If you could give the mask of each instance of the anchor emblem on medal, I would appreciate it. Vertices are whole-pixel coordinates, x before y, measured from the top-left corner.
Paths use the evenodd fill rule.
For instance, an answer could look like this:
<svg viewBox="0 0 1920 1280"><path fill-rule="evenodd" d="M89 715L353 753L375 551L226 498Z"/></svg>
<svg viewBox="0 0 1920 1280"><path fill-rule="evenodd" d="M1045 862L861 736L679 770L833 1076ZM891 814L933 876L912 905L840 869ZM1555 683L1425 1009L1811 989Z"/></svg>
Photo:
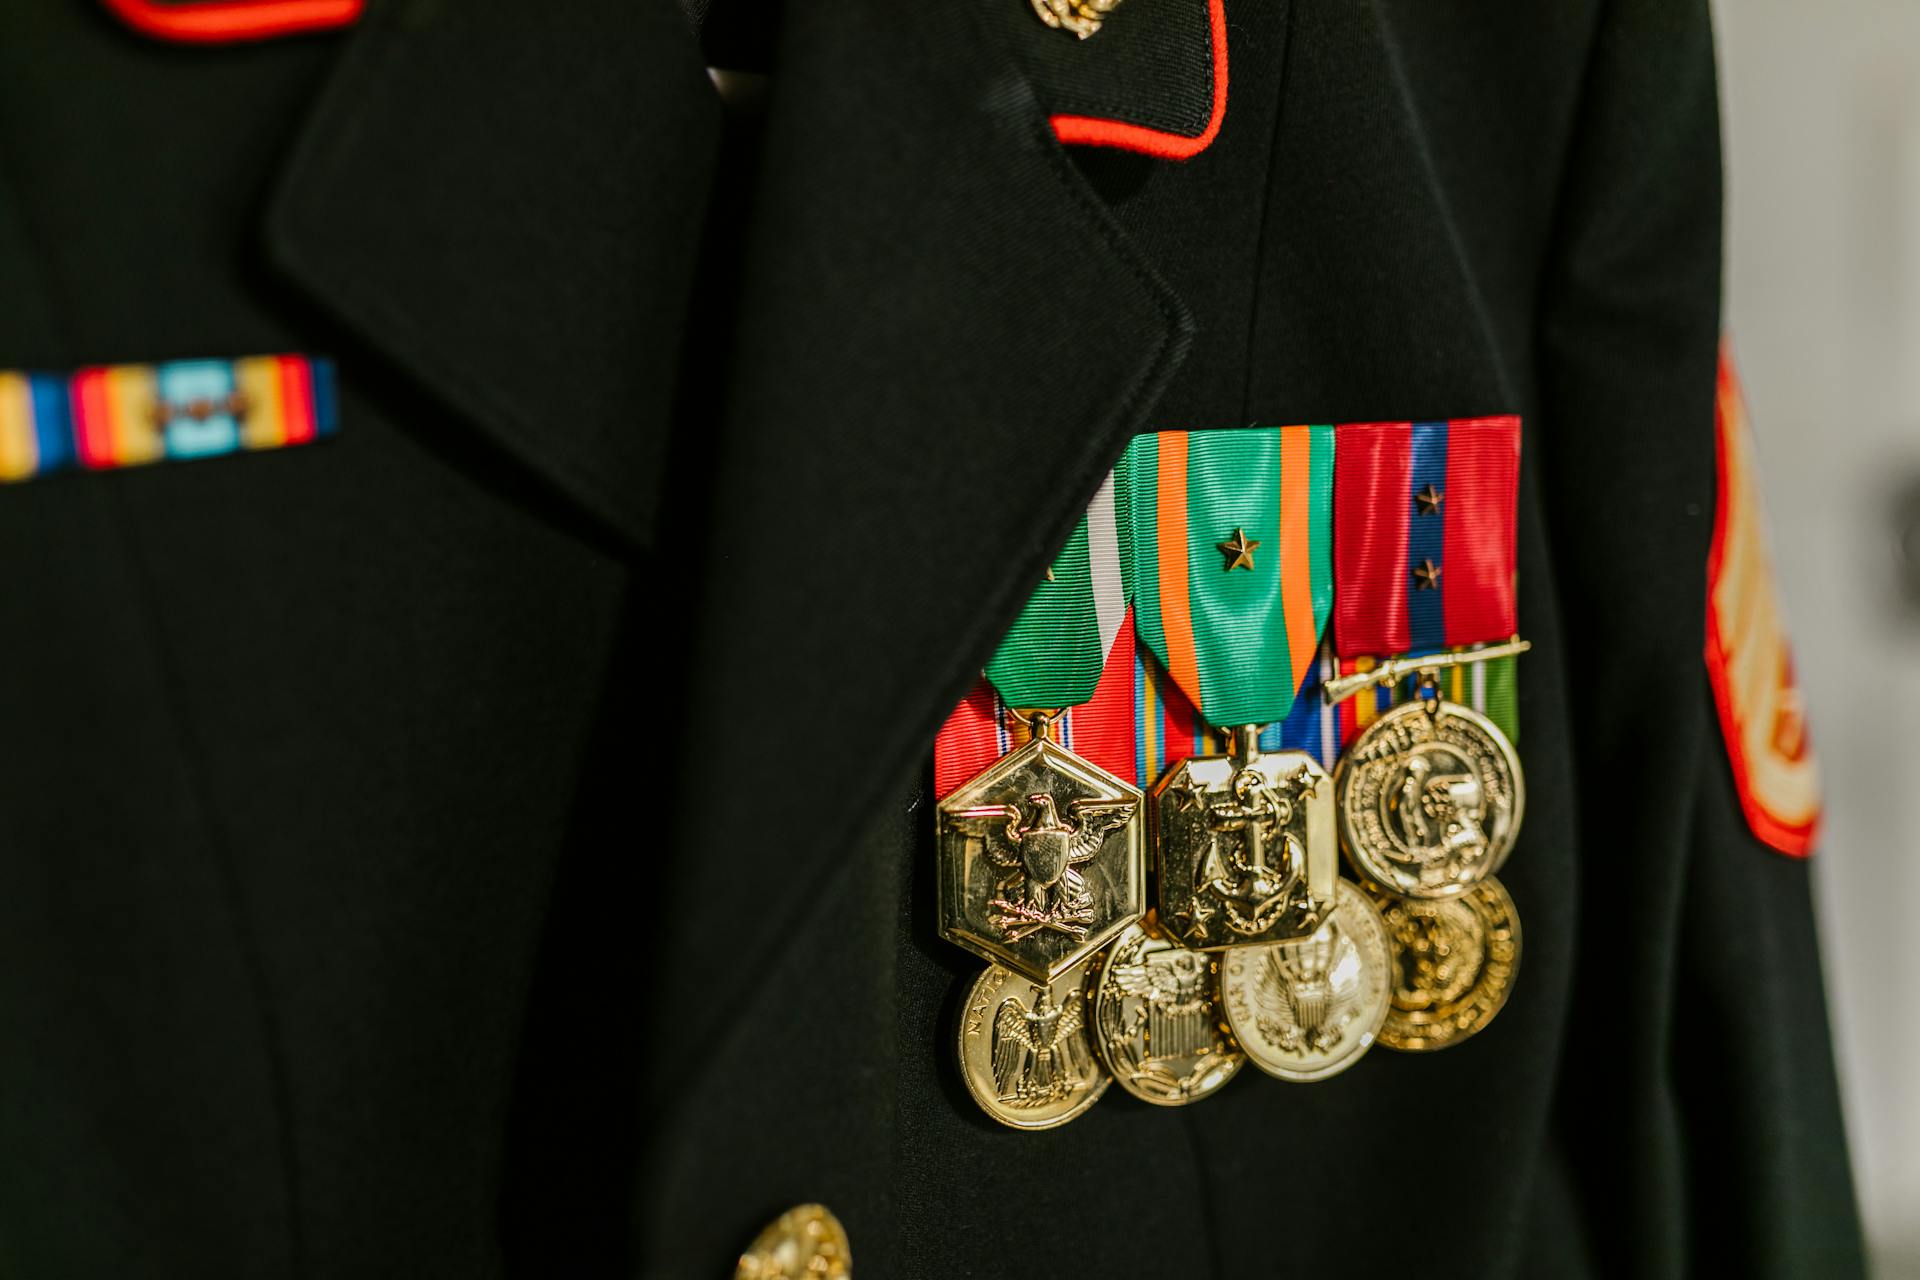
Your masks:
<svg viewBox="0 0 1920 1280"><path fill-rule="evenodd" d="M1304 871L1305 849L1295 834L1287 830L1294 808L1293 796L1276 789L1255 769L1236 770L1228 789L1231 797L1207 804L1206 827L1212 835L1199 876L1201 892L1196 895L1197 929L1203 930L1216 902L1231 932L1254 937L1273 927L1285 912ZM1287 776L1289 787L1310 799L1321 784L1302 766Z"/></svg>
<svg viewBox="0 0 1920 1280"><path fill-rule="evenodd" d="M1524 812L1525 784L1517 754L1504 733L1481 713L1441 698L1434 671L1420 672L1421 696L1395 707L1367 728L1339 762L1334 788L1341 840L1358 872L1395 896L1444 899L1462 894L1498 869L1512 850Z"/></svg>
<svg viewBox="0 0 1920 1280"><path fill-rule="evenodd" d="M1158 920L1188 948L1220 953L1217 963L1224 1020L1245 1057L1267 1074L1293 1081L1319 1080L1347 1068L1373 1044L1388 1003L1388 950L1379 916L1356 887L1339 879L1332 780L1313 757L1300 751L1259 752L1256 727L1236 729L1231 755L1192 757L1173 769L1154 792L1159 887Z"/></svg>
<svg viewBox="0 0 1920 1280"><path fill-rule="evenodd" d="M1048 713L1032 715L1033 740L1002 758L940 803L937 813L941 936L1036 983L1048 983L1098 950L1144 913L1145 867L1142 796L1138 789L1052 741Z"/></svg>
<svg viewBox="0 0 1920 1280"><path fill-rule="evenodd" d="M1159 920L1185 946L1204 949L1283 941L1311 935L1332 902L1337 863L1330 778L1312 757L1296 750L1262 754L1254 747L1255 729L1238 730L1233 755L1190 757L1170 772L1153 793L1159 877Z"/></svg>

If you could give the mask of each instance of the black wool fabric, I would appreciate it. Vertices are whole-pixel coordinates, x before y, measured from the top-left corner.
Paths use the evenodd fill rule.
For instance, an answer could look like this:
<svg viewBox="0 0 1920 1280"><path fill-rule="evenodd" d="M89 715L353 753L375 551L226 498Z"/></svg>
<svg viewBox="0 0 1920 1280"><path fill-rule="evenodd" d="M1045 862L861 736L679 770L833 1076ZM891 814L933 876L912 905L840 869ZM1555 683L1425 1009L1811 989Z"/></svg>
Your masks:
<svg viewBox="0 0 1920 1280"><path fill-rule="evenodd" d="M988 15L1000 31L1004 47L1033 85L1036 95L1048 113L1081 116L1143 127L1190 140L1204 133L1213 111L1216 88L1210 0L1181 0L1159 5L1122 4L1107 12L1096 35L1083 40L1066 30L1035 33L1035 15L1029 2L994 6Z"/></svg>
<svg viewBox="0 0 1920 1280"><path fill-rule="evenodd" d="M354 30L243 47L179 48L134 35L89 0L30 0L0 52L0 369L306 351L338 361L341 433L307 448L30 481L0 494L0 1273L28 1277L723 1277L760 1226L793 1204L823 1200L847 1223L859 1276L1402 1276L1838 1276L1863 1271L1803 864L1766 850L1742 822L1702 666L1722 217L1714 73L1706 4L1616 0L1495 8L1390 0L1230 0L1230 106L1216 143L1187 163L1060 147L1046 122L1125 18L1131 51L1186 48L1197 3L1156 31L1157 0L1129 0L1090 42L977 6L713 5L707 44L773 70L764 120L728 122L677 0L578 0L549 15L503 0L375 0ZM1249 1071L1204 1105L1169 1111L1110 1094L1061 1130L1016 1134L978 1112L953 1065L956 1009L979 963L934 937L928 746L1130 437L1145 430L1500 414L1525 416L1519 545L1526 828L1505 871L1526 941L1512 1002L1481 1035L1436 1055L1371 1054L1330 1082L1289 1086ZM1156 59L1169 121L1207 101L1204 62Z"/></svg>

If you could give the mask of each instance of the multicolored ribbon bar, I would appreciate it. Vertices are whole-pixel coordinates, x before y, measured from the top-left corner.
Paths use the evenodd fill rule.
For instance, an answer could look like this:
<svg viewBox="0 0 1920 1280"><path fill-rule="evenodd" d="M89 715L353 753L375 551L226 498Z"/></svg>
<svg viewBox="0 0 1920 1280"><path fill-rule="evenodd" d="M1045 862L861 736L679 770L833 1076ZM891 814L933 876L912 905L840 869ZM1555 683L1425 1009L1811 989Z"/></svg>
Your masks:
<svg viewBox="0 0 1920 1280"><path fill-rule="evenodd" d="M1510 656L1442 669L1438 674L1440 694L1454 704L1467 706L1487 716L1514 744L1519 741L1517 686L1517 658ZM1400 703L1418 695L1418 679L1416 675L1390 687L1372 686L1326 710L1335 717L1337 732L1336 754L1382 715ZM1349 675L1373 669L1376 664L1372 657L1338 659L1338 675Z"/></svg>
<svg viewBox="0 0 1920 1280"><path fill-rule="evenodd" d="M1507 639L1515 633L1515 536L1520 440L1519 418L1501 417L1444 421L1342 425L1335 477L1335 571L1340 583L1333 628L1336 650L1343 658L1418 653Z"/></svg>
<svg viewBox="0 0 1920 1280"><path fill-rule="evenodd" d="M1154 658L1142 651L1135 662L1135 740L1137 776L1150 784L1179 762L1193 756L1226 754L1229 748L1227 732L1208 726L1189 700ZM1310 665L1285 720L1264 725L1257 742L1261 751L1304 750L1324 767L1331 770L1344 744L1336 707L1326 706L1320 695L1321 685L1337 668L1330 651L1323 650Z"/></svg>
<svg viewBox="0 0 1920 1280"><path fill-rule="evenodd" d="M1302 426L1219 431L1163 432L1136 438L1127 455L1136 622L1140 638L1210 725L1271 724L1285 719L1317 652L1333 597L1332 529L1336 434L1331 426Z"/></svg>
<svg viewBox="0 0 1920 1280"><path fill-rule="evenodd" d="M1326 679L1371 668L1373 659L1506 640L1515 631L1515 539L1520 421L1512 416L1437 422L1162 432L1136 438L990 664L985 679L954 712L936 742L936 792L943 796L1025 739L1009 707L1069 708L1058 729L1062 742L1116 775L1146 786L1187 756L1225 752L1224 728L1259 723L1262 750L1303 749L1330 768L1355 734L1413 691L1413 684L1364 691L1333 708L1319 692ZM1488 715L1511 738L1518 738L1512 657L1446 670L1441 692Z"/></svg>
<svg viewBox="0 0 1920 1280"><path fill-rule="evenodd" d="M20 481L41 473L62 470L74 464L75 450L66 377L52 374L0 371L0 482Z"/></svg>
<svg viewBox="0 0 1920 1280"><path fill-rule="evenodd" d="M328 360L295 355L266 355L227 360L185 360L146 365L93 366L68 374L0 370L0 482L22 480L74 467L108 469L305 444L337 430L333 366Z"/></svg>
<svg viewBox="0 0 1920 1280"><path fill-rule="evenodd" d="M1125 458L1101 485L1089 507L986 668L983 678L948 718L935 742L935 793L939 800L1032 736L1010 707L1060 711L1053 734L1059 744L1124 779L1134 780L1133 713L1135 633L1129 613L1129 579L1118 500L1127 475Z"/></svg>

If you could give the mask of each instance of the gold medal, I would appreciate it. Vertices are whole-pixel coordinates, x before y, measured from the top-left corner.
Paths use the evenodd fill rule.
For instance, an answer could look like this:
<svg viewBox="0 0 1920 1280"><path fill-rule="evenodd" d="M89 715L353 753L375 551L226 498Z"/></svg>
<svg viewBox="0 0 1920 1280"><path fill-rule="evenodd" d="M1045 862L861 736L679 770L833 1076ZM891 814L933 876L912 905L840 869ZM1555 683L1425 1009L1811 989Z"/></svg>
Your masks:
<svg viewBox="0 0 1920 1280"><path fill-rule="evenodd" d="M1033 982L1000 965L991 965L973 984L963 1009L958 1045L960 1074L978 1105L997 1121L1013 1128L1035 1130L1056 1127L1076 1118L1096 1102L1112 1081L1096 1060L1088 1027L1088 966L1074 967L1050 981Z"/></svg>
<svg viewBox="0 0 1920 1280"><path fill-rule="evenodd" d="M1255 727L1237 729L1233 755L1191 757L1173 768L1153 791L1153 814L1156 843L1159 920L1170 935L1187 947L1205 950L1310 937L1332 903L1338 864L1332 785L1324 769L1304 751L1257 752Z"/></svg>
<svg viewBox="0 0 1920 1280"><path fill-rule="evenodd" d="M1114 1079L1131 1095L1154 1105L1179 1106L1210 1096L1235 1075L1245 1059L1221 1029L1217 957L1185 948L1145 922L1130 926L1097 960L1093 991L1093 1043Z"/></svg>
<svg viewBox="0 0 1920 1280"><path fill-rule="evenodd" d="M1222 956L1222 992L1230 1030L1249 1059L1264 1072L1289 1081L1306 1082L1327 1078L1350 1067L1372 1045L1388 1012L1391 985L1386 927L1365 894L1343 879L1337 882L1334 911L1311 937L1301 941L1231 949Z"/></svg>
<svg viewBox="0 0 1920 1280"><path fill-rule="evenodd" d="M1500 867L1512 850L1524 814L1525 788L1520 761L1507 736L1483 714L1439 697L1433 668L1475 658L1469 654L1420 659L1423 685L1432 696L1401 703L1372 723L1345 753L1336 768L1334 794L1341 843L1361 876L1395 895L1422 898L1459 896Z"/></svg>
<svg viewBox="0 0 1920 1280"><path fill-rule="evenodd" d="M1512 988L1520 959L1521 933L1514 902L1497 879L1489 876L1459 896L1446 900L1395 898L1374 887L1370 889L1385 921L1392 958L1392 1006L1380 1034L1381 1044L1400 1051L1428 1051L1454 1044L1480 1031L1502 1008Z"/></svg>
<svg viewBox="0 0 1920 1280"><path fill-rule="evenodd" d="M1045 983L1091 956L1142 915L1145 906L1144 799L1138 789L1049 740L1045 713L1033 716L1034 739L1002 758L940 802L937 813L939 915L941 936L1033 981Z"/></svg>

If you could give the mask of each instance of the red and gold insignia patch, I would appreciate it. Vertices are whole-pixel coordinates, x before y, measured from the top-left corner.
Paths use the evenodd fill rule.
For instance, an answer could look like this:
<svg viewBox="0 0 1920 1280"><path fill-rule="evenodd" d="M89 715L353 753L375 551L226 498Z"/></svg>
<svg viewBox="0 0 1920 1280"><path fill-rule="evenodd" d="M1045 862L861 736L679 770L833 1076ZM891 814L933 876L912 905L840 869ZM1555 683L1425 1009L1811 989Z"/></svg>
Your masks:
<svg viewBox="0 0 1920 1280"><path fill-rule="evenodd" d="M1749 825L1760 839L1786 855L1807 856L1817 839L1822 809L1821 788L1774 579L1748 417L1729 351L1723 344L1718 375L1716 422L1719 503L1710 554L1706 660L1739 795Z"/></svg>

